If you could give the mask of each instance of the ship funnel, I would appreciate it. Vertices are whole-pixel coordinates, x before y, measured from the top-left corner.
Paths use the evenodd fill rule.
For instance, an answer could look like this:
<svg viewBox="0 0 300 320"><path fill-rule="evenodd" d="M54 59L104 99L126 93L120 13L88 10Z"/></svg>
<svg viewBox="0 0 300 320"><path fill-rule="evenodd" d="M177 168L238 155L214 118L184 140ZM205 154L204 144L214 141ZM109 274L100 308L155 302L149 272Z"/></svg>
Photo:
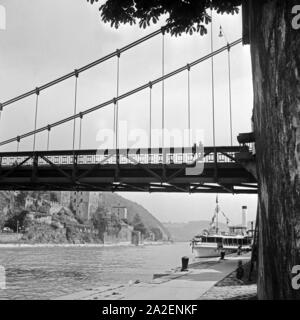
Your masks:
<svg viewBox="0 0 300 320"><path fill-rule="evenodd" d="M246 214L247 216L247 206L242 206L242 225L243 227L247 227Z"/></svg>

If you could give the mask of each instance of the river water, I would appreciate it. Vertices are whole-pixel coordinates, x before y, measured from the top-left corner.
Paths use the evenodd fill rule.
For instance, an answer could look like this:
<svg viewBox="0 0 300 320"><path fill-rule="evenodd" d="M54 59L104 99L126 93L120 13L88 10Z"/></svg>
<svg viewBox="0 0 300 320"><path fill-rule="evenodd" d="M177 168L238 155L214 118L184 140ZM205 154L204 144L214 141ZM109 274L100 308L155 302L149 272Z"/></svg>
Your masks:
<svg viewBox="0 0 300 320"><path fill-rule="evenodd" d="M181 265L181 256L189 256L192 261L191 248L188 243L177 243L173 244L119 247L55 247L17 248L0 248L0 263L6 270L6 290L0 289L0 299L48 299L85 289L114 284L126 284L131 280L150 281L155 273L160 273L172 269Z"/></svg>

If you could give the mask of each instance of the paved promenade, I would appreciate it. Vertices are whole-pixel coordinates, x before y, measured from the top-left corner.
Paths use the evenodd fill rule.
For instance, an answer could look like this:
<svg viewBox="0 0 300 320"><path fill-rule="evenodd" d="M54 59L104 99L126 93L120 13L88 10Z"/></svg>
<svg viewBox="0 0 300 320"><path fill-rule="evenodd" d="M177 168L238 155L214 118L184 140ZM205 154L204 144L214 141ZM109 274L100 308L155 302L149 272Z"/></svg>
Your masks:
<svg viewBox="0 0 300 320"><path fill-rule="evenodd" d="M135 283L124 285L106 286L83 291L60 297L57 299L74 300L154 300L196 300L209 298L204 295L219 282L232 273L237 267L238 261L242 260L245 265L250 259L250 254L246 254L241 256L232 255L227 257L222 262L218 259L210 259L204 262L195 263L190 265L188 271L183 272L177 271L167 274L161 276L148 283Z"/></svg>

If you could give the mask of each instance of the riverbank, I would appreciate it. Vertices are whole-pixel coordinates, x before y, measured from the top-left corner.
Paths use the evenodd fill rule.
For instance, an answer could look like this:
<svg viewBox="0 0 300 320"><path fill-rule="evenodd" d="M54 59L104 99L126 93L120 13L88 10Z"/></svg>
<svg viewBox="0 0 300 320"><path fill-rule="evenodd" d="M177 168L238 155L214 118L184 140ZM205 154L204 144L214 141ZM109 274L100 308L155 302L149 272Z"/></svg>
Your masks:
<svg viewBox="0 0 300 320"><path fill-rule="evenodd" d="M120 242L118 243L106 243L102 244L96 243L74 244L67 244L45 243L37 244L39 243L34 244L18 243L0 243L0 248L7 248L11 249L16 248L48 248L57 247L68 248L68 247L72 248L83 247L91 248L112 247L126 247L130 246L135 247L136 245L129 242ZM170 244L173 242L168 242L156 241L150 242L145 241L144 243L141 243L137 246L146 246L163 245Z"/></svg>
<svg viewBox="0 0 300 320"><path fill-rule="evenodd" d="M181 272L180 268L160 274L155 275L153 280L149 282L132 281L125 285L102 286L97 288L92 288L82 291L55 298L59 300L154 300L169 300L171 296L173 300L200 300L213 299L207 293L227 278L228 276L233 275L237 267L238 261L241 261L245 267L250 261L250 254L246 254L241 256L233 255L227 256L225 260L221 260L218 258L212 258L205 261L197 262L190 264L187 271ZM215 299L227 299L224 295L219 297L215 296Z"/></svg>
<svg viewBox="0 0 300 320"><path fill-rule="evenodd" d="M115 285L133 283L137 280L141 282L150 282L154 274L165 270L169 270L180 264L182 256L189 256L192 262L192 253L189 243L175 243L169 244L136 246L84 247L80 246L64 247L28 247L0 248L0 263L6 270L7 290L0 290L0 299L20 299L24 300L31 299L49 299L92 288Z"/></svg>
<svg viewBox="0 0 300 320"><path fill-rule="evenodd" d="M257 300L257 271L255 268L252 272L250 280L249 277L251 263L249 262L243 265L244 273L243 277L239 280L236 276L236 271L233 272L226 277L218 283L208 291L201 297L201 300Z"/></svg>

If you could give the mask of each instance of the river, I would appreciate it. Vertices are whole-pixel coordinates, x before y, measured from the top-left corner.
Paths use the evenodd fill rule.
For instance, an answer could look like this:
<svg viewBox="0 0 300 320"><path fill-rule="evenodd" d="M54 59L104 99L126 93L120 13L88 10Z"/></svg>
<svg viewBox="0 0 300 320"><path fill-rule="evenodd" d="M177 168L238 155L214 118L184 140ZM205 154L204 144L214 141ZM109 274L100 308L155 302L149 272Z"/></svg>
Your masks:
<svg viewBox="0 0 300 320"><path fill-rule="evenodd" d="M0 299L49 299L85 289L114 284L127 284L130 280L150 281L155 273L159 273L180 266L182 256L187 255L192 260L191 249L188 242L171 244L121 247L72 247L0 248L0 263L6 270L6 290L0 290Z"/></svg>

